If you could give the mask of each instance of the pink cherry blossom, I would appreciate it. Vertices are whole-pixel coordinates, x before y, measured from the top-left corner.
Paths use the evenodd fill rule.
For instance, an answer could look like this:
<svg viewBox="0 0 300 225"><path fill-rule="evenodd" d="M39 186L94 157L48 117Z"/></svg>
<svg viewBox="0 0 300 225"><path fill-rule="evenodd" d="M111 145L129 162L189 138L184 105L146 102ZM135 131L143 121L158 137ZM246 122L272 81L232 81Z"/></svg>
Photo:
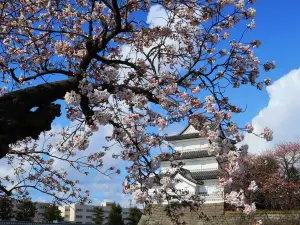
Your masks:
<svg viewBox="0 0 300 225"><path fill-rule="evenodd" d="M234 87L237 95L240 87L244 85L253 86L261 90L271 82L260 73L263 68L267 72L275 68L275 62L260 63L254 51L261 44L259 40L250 40L246 42L247 38L239 38L237 32L242 27L246 30L255 28L254 18L257 11L248 5L256 1L227 0L190 1L186 4L181 1L71 1L25 0L21 1L9 1L1 5L0 70L1 74L0 101L12 103L21 96L32 96L8 105L17 116L5 113L5 121L18 121L10 124L23 124L22 117L35 118L34 130L28 121L28 131L22 134L23 128L15 128L10 134L7 128L2 136L11 136L17 139L9 143L13 149L5 153L10 164L15 166L14 172L25 179L12 185L12 178L0 178L2 190L24 197L23 186L34 187L62 201L89 203L89 193L78 187L79 182L67 179L70 173L54 166L61 162L87 176L93 170L105 175L118 174L122 168L105 165L104 154L101 150L91 153L89 149L90 140L96 131L102 132L105 125L111 127L112 132L106 136L107 144L97 143L107 151L118 145L120 152L111 157L129 161L130 165L126 168L127 176L123 189L125 193L135 192L136 201L141 204L161 203L169 200L184 203L194 209L201 206L203 199L198 194L185 192L177 193L175 187L178 182L175 177L183 166L176 163L173 146L165 140L165 132L173 123L189 122L209 143L208 152L227 162L224 170L225 176L220 178L221 185L229 185L234 182L233 175L246 173L241 158L247 150L245 147L237 148L235 144L243 141L243 132L254 133L252 125L239 125L234 122L234 115L244 111L227 96L227 89ZM227 201L244 209L245 213L250 214L255 210L250 200L246 198L243 192L236 190L227 196ZM154 22L144 21L144 16L135 16L149 13L154 5L158 3L168 16L162 20L168 25L159 25ZM71 125L63 127L61 132L47 136L53 120L63 114L69 121ZM162 177L159 168L163 157L168 159L174 164ZM256 135L270 141L274 138L271 129L265 128L264 132ZM152 194L147 192L153 185L153 176L158 180L159 188ZM45 125L35 134L30 134L40 125ZM155 149L163 150L158 157L154 154ZM24 162L29 163L30 169L25 169ZM40 144L43 138L51 143ZM46 117L36 116L41 112L45 113ZM33 107L37 108L36 112L30 111ZM59 199L62 194L67 197ZM251 190L256 188L252 185Z"/></svg>

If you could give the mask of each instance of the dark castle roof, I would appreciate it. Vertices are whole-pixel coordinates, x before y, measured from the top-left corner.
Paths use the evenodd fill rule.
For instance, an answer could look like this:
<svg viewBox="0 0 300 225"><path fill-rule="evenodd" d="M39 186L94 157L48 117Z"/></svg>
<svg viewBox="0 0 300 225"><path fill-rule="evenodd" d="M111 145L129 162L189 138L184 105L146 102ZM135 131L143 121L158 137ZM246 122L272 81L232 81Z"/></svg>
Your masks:
<svg viewBox="0 0 300 225"><path fill-rule="evenodd" d="M176 153L173 155L173 159L176 160L192 159L197 158L214 157L213 155L209 155L207 150L199 150L197 151L189 151L180 153ZM168 156L160 159L163 161L169 161L170 159L171 153L168 158Z"/></svg>
<svg viewBox="0 0 300 225"><path fill-rule="evenodd" d="M217 179L221 174L222 173L218 170L206 171L200 171L192 172L187 169L183 169L178 173L187 179L195 183L199 183L203 184L203 182L199 182L203 180Z"/></svg>
<svg viewBox="0 0 300 225"><path fill-rule="evenodd" d="M167 142L168 141L183 140L187 139L200 138L199 133L192 133L188 134L182 134L171 136L166 137Z"/></svg>
<svg viewBox="0 0 300 225"><path fill-rule="evenodd" d="M198 180L202 180L217 179L220 175L221 177L221 171L217 170L212 170L214 171L203 171L191 172L191 177L192 175L193 179Z"/></svg>
<svg viewBox="0 0 300 225"><path fill-rule="evenodd" d="M175 135L166 137L166 140L169 141L183 140L187 139L200 138L199 134L198 132L192 133L184 134L186 130L188 130L189 129L191 125L189 124L177 135Z"/></svg>
<svg viewBox="0 0 300 225"><path fill-rule="evenodd" d="M221 172L218 170L206 171L202 171L192 172L187 169L182 168L178 173L186 179L194 183L200 185L204 185L203 180L207 180L216 179L220 176L221 176ZM161 156L161 161L177 160L193 159L209 157L216 157L212 155L209 155L207 150L197 149L199 150L193 150L181 152L177 152L172 155L167 153L164 157ZM169 141L183 140L190 139L200 138L199 134L198 132L192 133L184 134L186 131L190 126L189 124L186 128L177 135L166 137L166 140Z"/></svg>
<svg viewBox="0 0 300 225"><path fill-rule="evenodd" d="M190 181L194 183L199 185L203 185L204 184L203 180L207 180L218 179L219 176L221 176L221 172L220 170L204 171L200 171L192 172L187 169L180 169L182 170L178 172L181 176ZM159 179L158 181L157 178L152 178L154 182L155 183L159 185Z"/></svg>

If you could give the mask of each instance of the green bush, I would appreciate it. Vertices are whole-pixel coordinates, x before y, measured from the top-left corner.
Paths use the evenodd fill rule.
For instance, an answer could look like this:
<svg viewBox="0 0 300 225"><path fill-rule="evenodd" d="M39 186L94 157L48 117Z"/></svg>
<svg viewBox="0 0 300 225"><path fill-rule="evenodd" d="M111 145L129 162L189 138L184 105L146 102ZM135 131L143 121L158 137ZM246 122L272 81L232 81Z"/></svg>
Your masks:
<svg viewBox="0 0 300 225"><path fill-rule="evenodd" d="M259 214L300 214L300 211L298 210L263 210L259 209L261 210L257 210L256 213Z"/></svg>

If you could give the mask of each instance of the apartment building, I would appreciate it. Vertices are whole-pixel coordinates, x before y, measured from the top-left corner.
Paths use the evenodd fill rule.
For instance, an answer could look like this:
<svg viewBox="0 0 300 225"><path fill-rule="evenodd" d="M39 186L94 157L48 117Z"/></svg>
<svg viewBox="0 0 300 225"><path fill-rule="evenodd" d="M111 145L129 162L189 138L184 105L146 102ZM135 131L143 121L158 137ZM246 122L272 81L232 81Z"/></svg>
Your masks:
<svg viewBox="0 0 300 225"><path fill-rule="evenodd" d="M62 213L62 215L64 218L65 222L70 222L80 224L91 224L92 222L92 218L94 205L86 205L73 204L69 205L61 206L59 208ZM109 211L111 210L111 205L114 203L108 202L101 206L104 212L104 217L105 219L104 224L106 224L108 220ZM129 208L123 208L123 219L127 218L129 213L128 214Z"/></svg>
<svg viewBox="0 0 300 225"><path fill-rule="evenodd" d="M44 216L45 208L49 206L50 204L48 203L34 202L36 207L36 211L35 216L33 220L35 222L43 222L44 220ZM17 206L18 202L17 200L13 199L12 204L13 202L13 211L16 211L17 210ZM11 220L15 220L13 217Z"/></svg>
<svg viewBox="0 0 300 225"><path fill-rule="evenodd" d="M44 215L45 209L47 206L48 208L50 204L49 203L45 203L38 202L34 203L36 204L36 211L34 219L35 222L43 222L44 220Z"/></svg>
<svg viewBox="0 0 300 225"><path fill-rule="evenodd" d="M69 205L59 206L59 210L61 211L61 214L64 219L65 222L80 224L92 224L93 208L96 206L92 205L88 205L73 204ZM45 208L49 207L50 203L48 203L34 202L36 207L36 211L35 216L33 220L35 222L44 222L44 218ZM106 202L101 206L104 212L104 216L105 220L104 223L105 225L108 221L109 211L111 210L112 202ZM123 219L126 219L129 215L129 208L122 208ZM13 199L13 210L16 211L18 202L17 200ZM16 221L13 217L12 221Z"/></svg>

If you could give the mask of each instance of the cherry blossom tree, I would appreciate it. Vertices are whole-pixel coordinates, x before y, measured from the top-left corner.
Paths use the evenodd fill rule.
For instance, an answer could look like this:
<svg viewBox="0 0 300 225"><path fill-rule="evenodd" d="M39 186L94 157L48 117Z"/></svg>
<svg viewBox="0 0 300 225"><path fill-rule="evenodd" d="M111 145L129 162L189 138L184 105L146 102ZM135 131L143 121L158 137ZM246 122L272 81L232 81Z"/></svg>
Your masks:
<svg viewBox="0 0 300 225"><path fill-rule="evenodd" d="M300 143L298 142L287 142L289 143L284 143L277 145L274 149L270 150L269 149L269 154L273 156L276 160L278 163L280 167L280 171L281 175L285 177L289 180L290 180L296 176L300 166Z"/></svg>
<svg viewBox="0 0 300 225"><path fill-rule="evenodd" d="M76 186L77 182L69 180L65 172L53 167L55 161L61 160L84 173L88 167L104 173L102 169L104 152L99 151L80 159L76 158L76 153L88 149L90 137L103 126L110 125L114 128L107 140L120 145L123 152L112 157L130 161L132 165L126 169L128 174L124 183L124 192L136 192L136 202L148 204L168 199L176 183L172 177L181 167L173 167L162 180L157 172L161 157L172 157L172 148L165 140L165 136L160 134L170 124L186 120L198 130L200 135L207 137L210 143L209 153L216 155L219 161L226 162L227 179L222 183L229 182L232 175L242 169L239 165L239 155L247 148L236 149L235 144L243 140L243 132L253 133L253 128L250 124L240 128L232 119L232 113L241 113L242 109L232 103L226 94L228 88L238 88L243 85L250 85L260 90L271 82L269 78L258 80L262 69L266 72L276 67L273 61L262 63L254 55L254 49L261 46L260 40L246 41L244 35L255 27L255 0L195 0L191 1L147 0L75 0L27 0L15 1L5 0L0 2L0 69L1 73L0 106L0 156L7 158L10 165L19 160L20 164L15 169L20 179L13 184L10 177L1 178L0 189L2 193L24 195L30 187L64 200L71 198L80 199L82 203L88 201L89 192L82 196L82 190ZM61 105L65 106L66 110L65 116L71 121L71 126L50 134L58 139L56 143L42 146L36 141L42 132L49 131L53 120L62 114ZM165 13L162 25L147 24L143 17L153 5L161 7ZM183 205L196 208L203 202L196 194L186 193L179 196L177 201ZM158 177L163 187L151 196L147 191L151 184L151 176ZM263 133L257 134L268 141L272 140L272 131L266 127ZM157 156L152 154L154 148L161 148L161 154ZM241 30L241 36L235 37L233 30ZM24 168L25 162L30 164L29 168ZM119 172L110 167L109 172ZM124 47L131 50L125 54ZM252 208L250 201L246 208ZM104 146L107 151L111 148Z"/></svg>
<svg viewBox="0 0 300 225"><path fill-rule="evenodd" d="M270 176L262 186L261 185L260 191L266 200L267 206L268 208L275 209L287 210L294 209L299 209L299 199L300 201L299 194L300 182L298 181L293 181L287 180L282 177L279 177L277 173L277 177L276 175Z"/></svg>
<svg viewBox="0 0 300 225"><path fill-rule="evenodd" d="M270 207L270 204L272 204L272 197L269 195L274 192L269 190L274 182L271 181L276 180L281 180L278 173L279 165L272 155L265 153L260 155L245 155L240 158L240 164L243 168L243 172L234 174L232 178L233 181L226 186L226 192L230 192L230 190L233 190L232 194L236 192L235 190L241 190L245 199L249 205L250 200L256 204L260 208ZM234 206L238 208L244 206L236 204Z"/></svg>
<svg viewBox="0 0 300 225"><path fill-rule="evenodd" d="M299 205L300 173L299 167L300 165L300 142L288 142L276 145L273 149L269 150L267 154L275 159L279 167L277 172L275 176L270 176L267 182L263 185L262 192L277 200L276 206L273 207L287 209L291 209L296 207L297 201Z"/></svg>
<svg viewBox="0 0 300 225"><path fill-rule="evenodd" d="M297 202L299 202L300 177L299 164L299 158L297 157L299 153L299 143L295 142L296 143L286 143L280 144L260 155L246 155L240 159L240 165L242 165L245 172L234 174L232 184L227 187L230 191L230 188L235 189L241 189L245 196L255 202L258 207L272 209L295 209ZM255 193L251 193L254 186L256 190ZM249 191L250 186L252 187Z"/></svg>

